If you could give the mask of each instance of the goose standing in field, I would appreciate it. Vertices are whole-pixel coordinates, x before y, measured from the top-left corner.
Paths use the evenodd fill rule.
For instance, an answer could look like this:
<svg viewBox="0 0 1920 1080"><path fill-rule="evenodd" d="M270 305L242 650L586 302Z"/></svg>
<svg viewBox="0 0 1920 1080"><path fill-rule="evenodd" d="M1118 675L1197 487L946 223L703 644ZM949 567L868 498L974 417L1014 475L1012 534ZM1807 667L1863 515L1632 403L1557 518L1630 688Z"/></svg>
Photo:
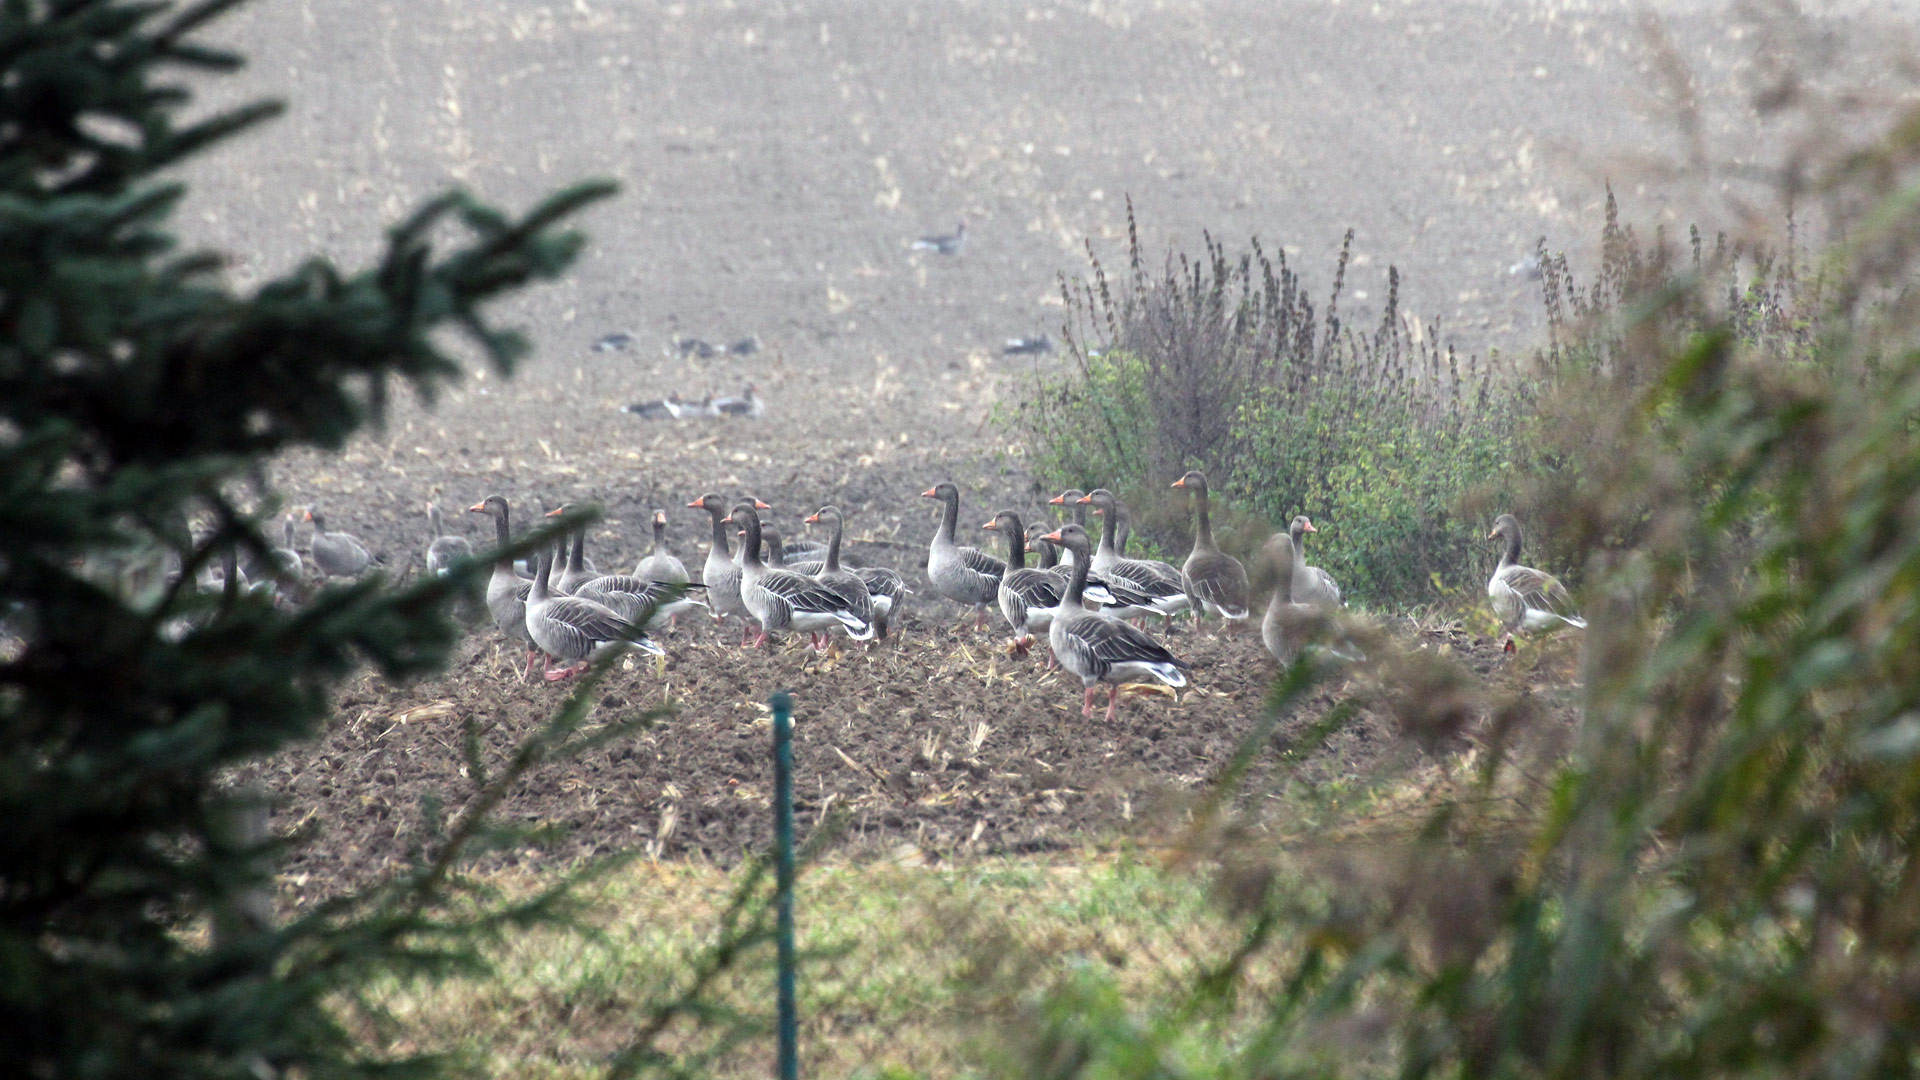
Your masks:
<svg viewBox="0 0 1920 1080"><path fill-rule="evenodd" d="M972 547L957 545L954 541L958 518L959 494L956 486L949 482L942 482L922 493L922 497L942 501L943 509L940 523L930 544L927 573L936 591L974 609L976 630L985 629L987 604L997 601L999 583L1007 568L1001 561Z"/></svg>
<svg viewBox="0 0 1920 1080"><path fill-rule="evenodd" d="M890 617L910 591L898 571L885 567L863 567L848 565L838 554L843 542L844 524L836 508L824 508L821 512L807 518L807 523L821 523L828 509L834 510L832 535L826 546L814 541L791 541L782 545L780 565L796 572L817 576L827 568L827 557L830 550L842 569L858 578L867 590L872 604L872 619L875 640L888 637Z"/></svg>
<svg viewBox="0 0 1920 1080"><path fill-rule="evenodd" d="M1026 567L1027 533L1016 510L1004 509L983 525L983 529L1003 533L1009 546L1006 569L999 583L997 597L1000 609L1014 635L1016 649L1023 656L1029 651L1035 634L1049 630L1067 586L1052 569Z"/></svg>
<svg viewBox="0 0 1920 1080"><path fill-rule="evenodd" d="M1183 580L1188 596L1196 609L1221 618L1232 624L1244 623L1250 615L1250 589L1245 569L1238 559L1221 551L1216 544L1210 524L1208 487L1205 475L1197 470L1188 472L1171 486L1192 492L1195 518L1195 536L1192 550L1182 568Z"/></svg>
<svg viewBox="0 0 1920 1080"><path fill-rule="evenodd" d="M1273 578L1273 591L1261 624L1262 639L1270 654L1283 666L1293 663L1313 638L1315 628L1325 616L1316 606L1296 599L1298 568L1297 550L1289 533L1275 533L1264 546L1263 555Z"/></svg>
<svg viewBox="0 0 1920 1080"><path fill-rule="evenodd" d="M863 617L872 628L867 639L880 635L879 626L875 624L874 600L864 578L856 572L841 568L840 555L844 526L843 517L837 507L828 505L803 520L809 524L831 523L831 531L822 568L811 575L817 581L852 601L854 613Z"/></svg>
<svg viewBox="0 0 1920 1080"><path fill-rule="evenodd" d="M686 583L690 581L690 577L684 565L672 551L666 539L667 517L664 510L655 509L652 520L653 540L652 551L637 563L632 576L649 580L673 583Z"/></svg>
<svg viewBox="0 0 1920 1080"><path fill-rule="evenodd" d="M1162 615L1170 631L1173 616L1190 609L1189 597L1181 581L1168 576L1172 568L1156 561L1124 558L1117 551L1115 538L1122 511L1118 500L1109 489L1100 488L1081 497L1080 502L1090 506L1103 519L1098 551L1090 555L1093 572L1101 576L1110 587L1119 586L1141 598L1118 605L1109 615L1118 618L1144 617L1149 614ZM1116 592L1116 602L1123 599Z"/></svg>
<svg viewBox="0 0 1920 1080"><path fill-rule="evenodd" d="M352 534L327 531L323 514L309 507L304 519L314 525L310 548L315 566L324 577L356 577L368 569L374 560L361 542Z"/></svg>
<svg viewBox="0 0 1920 1080"><path fill-rule="evenodd" d="M426 550L426 563L429 573L435 576L444 576L456 559L471 558L473 554L470 542L463 537L447 535L444 530L441 513L435 503L429 501L427 505L430 540Z"/></svg>
<svg viewBox="0 0 1920 1080"><path fill-rule="evenodd" d="M1111 685L1106 720L1115 720L1120 684L1151 679L1176 688L1187 685L1181 669L1189 666L1145 632L1118 620L1103 617L1085 610L1083 597L1091 562L1088 537L1083 527L1069 522L1046 538L1076 552L1073 574L1049 629L1049 642L1060 665L1084 681L1083 716L1091 716L1097 685L1103 681Z"/></svg>
<svg viewBox="0 0 1920 1080"><path fill-rule="evenodd" d="M585 671L593 661L611 652L633 649L659 657L664 651L645 636L643 628L623 620L613 609L589 599L554 594L550 588L554 553L543 552L525 604L527 628L531 639L549 659L542 672L548 682L568 678ZM551 659L567 661L569 666L557 671L551 670Z"/></svg>
<svg viewBox="0 0 1920 1080"><path fill-rule="evenodd" d="M732 555L729 529L726 522L727 506L719 493L709 492L687 504L687 508L704 510L710 515L712 526L711 545L703 569L703 579L707 592L707 601L717 623L728 617L736 617L742 620L742 645L752 638L752 629L746 621L750 614L741 596L741 568ZM756 499L757 508L771 509Z"/></svg>
<svg viewBox="0 0 1920 1080"><path fill-rule="evenodd" d="M599 603L611 609L625 621L645 630L652 630L661 619L672 619L681 612L706 605L689 593L703 587L689 582L662 582L629 575L601 575L581 584L573 595Z"/></svg>
<svg viewBox="0 0 1920 1080"><path fill-rule="evenodd" d="M1337 610L1344 606L1341 590L1331 575L1324 570L1307 564L1303 544L1303 534L1318 531L1306 515L1298 515L1289 524L1288 534L1293 550L1292 599L1328 610Z"/></svg>
<svg viewBox="0 0 1920 1080"><path fill-rule="evenodd" d="M523 681L529 673L538 651L531 638L525 616L525 605L532 586L531 580L521 578L515 571L512 558L504 555L496 559L485 593L486 606L496 626L511 639L526 643L528 650L526 666L520 675ZM496 528L496 548L504 550L511 542L509 505L504 497L496 494L469 508L469 512L486 514L493 518Z"/></svg>
<svg viewBox="0 0 1920 1080"><path fill-rule="evenodd" d="M1504 540L1505 547L1498 567L1489 582L1488 593L1492 608L1501 620L1508 634L1503 651L1514 652L1514 633L1549 631L1564 627L1586 629L1587 622L1575 613L1571 596L1556 578L1539 570L1520 564L1522 537L1520 525L1512 514L1502 514L1496 520L1487 540Z"/></svg>
<svg viewBox="0 0 1920 1080"><path fill-rule="evenodd" d="M1076 488L1069 488L1060 495L1050 500L1048 505L1061 506L1068 516L1068 521L1086 527L1087 504L1086 493ZM1073 564L1073 553L1069 550L1061 549L1058 555L1061 567L1070 570Z"/></svg>
<svg viewBox="0 0 1920 1080"><path fill-rule="evenodd" d="M767 645L772 633L786 630L827 631L838 625L856 640L869 640L874 632L870 620L859 613L855 601L811 577L767 567L761 560L761 526L755 502L739 502L723 522L738 525L744 535L736 556L741 569L741 596L748 610L760 623L760 632L754 644Z"/></svg>
<svg viewBox="0 0 1920 1080"><path fill-rule="evenodd" d="M558 545L559 553L550 587L557 595L572 595L579 586L599 575L592 562L585 554L585 537L589 525L582 523L571 533L569 554L569 539L563 536ZM552 518L575 510L575 504L567 503L545 515Z"/></svg>

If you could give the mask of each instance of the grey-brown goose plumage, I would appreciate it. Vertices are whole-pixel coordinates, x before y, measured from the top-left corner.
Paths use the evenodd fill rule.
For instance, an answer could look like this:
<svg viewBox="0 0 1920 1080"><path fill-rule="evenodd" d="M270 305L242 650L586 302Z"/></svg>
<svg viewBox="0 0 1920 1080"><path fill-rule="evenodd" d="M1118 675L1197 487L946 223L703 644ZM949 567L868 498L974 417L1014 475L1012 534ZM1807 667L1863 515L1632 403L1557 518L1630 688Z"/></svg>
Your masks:
<svg viewBox="0 0 1920 1080"><path fill-rule="evenodd" d="M1506 651L1512 651L1514 633L1549 631L1566 627L1585 629L1588 623L1575 612L1571 595L1552 575L1520 564L1522 541L1520 525L1512 514L1501 514L1486 539L1504 541L1502 558L1488 585L1489 602L1507 630Z"/></svg>
<svg viewBox="0 0 1920 1080"><path fill-rule="evenodd" d="M531 580L522 578L515 572L513 558L503 555L496 558L487 586L485 597L487 607L494 624L511 639L524 643L528 649L526 667L521 673L523 680L530 671L538 652L531 639L525 617L525 604L532 585ZM469 512L486 514L493 518L496 528L496 549L504 551L511 542L510 509L506 498L496 494L469 508Z"/></svg>
<svg viewBox="0 0 1920 1080"><path fill-rule="evenodd" d="M473 553L471 543L463 537L449 535L445 533L441 514L436 504L430 501L427 505L430 540L426 550L426 562L429 573L435 576L444 576L455 560L472 557Z"/></svg>
<svg viewBox="0 0 1920 1080"><path fill-rule="evenodd" d="M822 567L811 574L815 579L853 602L855 613L861 615L871 627L868 639L879 636L880 628L876 622L874 599L862 574L841 567L840 556L844 530L843 515L837 507L830 505L822 507L804 520L809 524L830 524L831 530Z"/></svg>
<svg viewBox="0 0 1920 1080"><path fill-rule="evenodd" d="M1298 515L1289 523L1288 536L1293 549L1293 566L1292 599L1328 610L1336 610L1344 606L1341 590L1329 573L1322 569L1307 564L1303 544L1304 533L1319 531L1306 515Z"/></svg>
<svg viewBox="0 0 1920 1080"><path fill-rule="evenodd" d="M927 568L928 577L937 592L974 609L976 630L984 628L987 606L997 600L1000 581L1007 568L1002 561L974 548L956 544L954 539L958 518L959 495L956 486L949 482L942 482L922 493L922 497L938 499L943 505L940 523L930 544Z"/></svg>
<svg viewBox="0 0 1920 1080"><path fill-rule="evenodd" d="M548 682L568 678L585 670L594 660L611 652L633 649L653 655L663 655L663 651L645 636L644 629L621 618L616 611L590 599L555 594L550 587L554 558L553 552L543 552L525 604L527 627L532 640L550 659L544 673ZM569 666L556 672L550 668L551 658L566 661Z"/></svg>
<svg viewBox="0 0 1920 1080"><path fill-rule="evenodd" d="M751 616L741 596L741 567L732 554L731 532L726 521L729 507L718 493L709 492L687 504L687 508L703 510L710 515L712 526L711 545L704 564L702 580L706 587L708 605L717 622L731 616L741 619L743 644L751 638L753 632L746 620ZM771 508L756 499L754 504L761 509Z"/></svg>
<svg viewBox="0 0 1920 1080"><path fill-rule="evenodd" d="M674 583L685 583L690 581L690 577L684 565L672 551L666 539L667 518L665 510L655 509L652 520L653 538L652 551L637 563L632 576L655 581Z"/></svg>
<svg viewBox="0 0 1920 1080"><path fill-rule="evenodd" d="M1006 508L981 528L1003 533L1007 538L1009 548L1008 569L1001 582L998 598L1001 611L1024 650L1036 633L1049 630L1071 578L1071 573L1056 566L1053 543L1044 539L1045 525L1023 527L1017 511ZM1109 607L1120 603L1106 581L1090 573L1083 591L1083 602L1090 599ZM1024 566L1030 538L1040 550L1039 565L1031 568ZM1109 615L1104 607L1100 614Z"/></svg>
<svg viewBox="0 0 1920 1080"><path fill-rule="evenodd" d="M1261 623L1261 637L1269 652L1282 665L1292 664L1308 648L1323 649L1331 658L1352 662L1365 660L1364 652L1334 623L1334 611L1321 604L1300 600L1299 559L1290 531L1273 533L1262 549L1261 557L1272 578L1272 592Z"/></svg>
<svg viewBox="0 0 1920 1080"><path fill-rule="evenodd" d="M1069 488L1060 495L1050 500L1049 505L1061 506L1067 515L1069 522L1085 527L1088 507L1087 493L1077 488ZM1058 552L1061 567L1071 569L1073 558L1072 552L1063 549Z"/></svg>
<svg viewBox="0 0 1920 1080"><path fill-rule="evenodd" d="M1119 620L1102 617L1084 609L1083 597L1091 562L1090 541L1083 527L1069 523L1047 537L1076 553L1072 576L1049 630L1049 640L1058 663L1084 681L1083 716L1091 716L1096 688L1102 681L1111 685L1106 720L1115 719L1120 684L1151 679L1175 688L1187 684L1182 669L1188 666L1145 632Z"/></svg>
<svg viewBox="0 0 1920 1080"><path fill-rule="evenodd" d="M315 566L325 577L356 577L367 570L374 560L359 539L351 534L327 531L323 514L309 507L304 518L314 525L310 548Z"/></svg>
<svg viewBox="0 0 1920 1080"><path fill-rule="evenodd" d="M583 523L571 533L569 554L569 541L563 538L559 546L551 587L556 594L571 595L582 585L599 575L592 562L585 554L585 539L588 526ZM559 516L576 509L575 504L567 503L545 515L549 517Z"/></svg>
<svg viewBox="0 0 1920 1080"><path fill-rule="evenodd" d="M691 582L662 582L626 574L601 575L581 584L573 595L599 603L612 609L624 620L650 631L662 620L694 608L705 608L705 603L690 593L705 587Z"/></svg>
<svg viewBox="0 0 1920 1080"><path fill-rule="evenodd" d="M1103 578L1110 587L1120 587L1142 599L1123 603L1116 593L1116 610L1107 613L1120 619L1157 613L1165 618L1170 630L1173 616L1190 609L1190 600L1182 582L1166 564L1151 560L1124 558L1119 554L1115 540L1121 509L1121 503L1111 491L1100 487L1080 498L1083 504L1090 505L1103 521L1097 550L1091 554L1093 572Z"/></svg>
<svg viewBox="0 0 1920 1080"><path fill-rule="evenodd" d="M1232 623L1243 623L1250 616L1250 588L1244 564L1220 550L1214 538L1210 522L1208 484L1204 474L1194 469L1171 485L1191 492L1193 500L1195 528L1193 548L1182 568L1183 583L1193 607Z"/></svg>
<svg viewBox="0 0 1920 1080"><path fill-rule="evenodd" d="M726 522L738 525L744 534L736 556L741 568L741 596L750 614L762 625L756 644L766 645L772 633L786 630L827 631L839 625L855 640L868 640L873 634L870 619L859 614L856 601L811 577L765 566L761 558L761 525L755 503L742 502L735 505Z"/></svg>

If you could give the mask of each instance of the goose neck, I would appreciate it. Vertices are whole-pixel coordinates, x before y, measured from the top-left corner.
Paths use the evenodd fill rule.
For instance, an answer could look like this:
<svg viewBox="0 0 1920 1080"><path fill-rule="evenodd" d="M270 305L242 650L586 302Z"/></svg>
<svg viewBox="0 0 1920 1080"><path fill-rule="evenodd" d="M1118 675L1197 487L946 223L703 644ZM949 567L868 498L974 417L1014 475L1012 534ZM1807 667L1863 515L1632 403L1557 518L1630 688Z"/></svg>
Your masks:
<svg viewBox="0 0 1920 1080"><path fill-rule="evenodd" d="M941 520L935 535L935 542L947 545L953 544L956 533L958 513L958 500L957 495L951 498L940 498L943 505Z"/></svg>
<svg viewBox="0 0 1920 1080"><path fill-rule="evenodd" d="M1505 534L1505 545L1499 569L1504 569L1519 564L1522 548L1522 539L1517 530L1508 530Z"/></svg>
<svg viewBox="0 0 1920 1080"><path fill-rule="evenodd" d="M1209 493L1203 485L1194 491L1196 531L1195 547L1205 551L1217 550L1210 521Z"/></svg>
<svg viewBox="0 0 1920 1080"><path fill-rule="evenodd" d="M723 558L732 558L732 550L727 528L722 519L726 516L719 510L709 506L708 511L710 515L712 528L712 549Z"/></svg>
<svg viewBox="0 0 1920 1080"><path fill-rule="evenodd" d="M834 515L824 563L824 571L836 573L840 571L840 553L843 536L843 521L838 515Z"/></svg>
<svg viewBox="0 0 1920 1080"><path fill-rule="evenodd" d="M1087 552L1082 547L1074 550L1075 557L1068 586L1062 600L1062 607L1083 608L1083 594L1088 579L1092 561Z"/></svg>

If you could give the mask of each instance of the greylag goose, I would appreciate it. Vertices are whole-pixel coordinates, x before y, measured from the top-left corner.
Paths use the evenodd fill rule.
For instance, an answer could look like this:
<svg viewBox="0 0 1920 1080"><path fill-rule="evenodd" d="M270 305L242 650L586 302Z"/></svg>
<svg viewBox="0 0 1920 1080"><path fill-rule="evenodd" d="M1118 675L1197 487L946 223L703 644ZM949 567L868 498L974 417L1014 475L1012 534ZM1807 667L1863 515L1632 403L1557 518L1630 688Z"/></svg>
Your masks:
<svg viewBox="0 0 1920 1080"><path fill-rule="evenodd" d="M1243 623L1250 615L1250 589L1244 565L1237 559L1221 551L1216 544L1210 524L1208 487L1205 475L1197 470L1187 473L1171 486L1192 492L1195 518L1195 536L1192 550L1182 568L1184 586L1195 608L1235 624Z"/></svg>
<svg viewBox="0 0 1920 1080"><path fill-rule="evenodd" d="M529 674L538 651L529 633L524 608L532 585L531 580L521 578L515 571L512 558L503 555L496 559L485 594L487 608L496 626L511 639L526 643L528 650L526 667L521 674L522 680ZM509 505L504 497L496 494L469 508L469 512L488 514L496 523L496 548L503 551L511 543Z"/></svg>
<svg viewBox="0 0 1920 1080"><path fill-rule="evenodd" d="M559 544L559 555L564 561L557 565L550 587L559 595L572 595L579 586L599 575L592 562L585 556L584 545L588 525L582 524L571 533L570 552L568 556L568 541L564 537ZM568 503L544 515L548 517L559 516L575 509L575 504Z"/></svg>
<svg viewBox="0 0 1920 1080"><path fill-rule="evenodd" d="M241 570L255 589L269 589L276 580L298 581L304 572L304 562L296 549L294 520L291 515L284 515L282 522L282 546L268 547L263 555L251 555Z"/></svg>
<svg viewBox="0 0 1920 1080"><path fill-rule="evenodd" d="M749 336L734 340L727 347L728 354L738 356L752 355L758 352L760 348L760 343L757 336Z"/></svg>
<svg viewBox="0 0 1920 1080"><path fill-rule="evenodd" d="M426 552L426 563L429 573L435 576L444 576L455 560L472 557L473 553L471 543L463 537L447 535L444 530L441 513L436 505L430 501L427 505L430 539Z"/></svg>
<svg viewBox="0 0 1920 1080"><path fill-rule="evenodd" d="M975 548L957 545L954 541L958 518L959 495L956 486L949 482L942 482L922 493L922 497L937 499L943 503L942 518L930 545L927 567L928 576L937 592L974 609L976 631L985 627L987 604L997 601L999 584L1007 568L1001 561Z"/></svg>
<svg viewBox="0 0 1920 1080"><path fill-rule="evenodd" d="M1016 510L1003 509L981 527L985 530L1000 532L1006 537L1009 551L1005 571L1000 580L997 597L1000 609L1014 635L1016 648L1024 655L1030 648L1034 635L1049 629L1067 585L1051 568L1026 568L1027 533Z"/></svg>
<svg viewBox="0 0 1920 1080"><path fill-rule="evenodd" d="M1355 663L1366 658L1360 648L1332 624L1332 609L1300 599L1300 560L1290 532L1279 532L1270 537L1262 552L1262 557L1273 578L1273 591L1261 623L1262 640L1268 650L1281 665L1289 665L1310 647L1323 648L1328 656Z"/></svg>
<svg viewBox="0 0 1920 1080"><path fill-rule="evenodd" d="M771 569L761 561L761 526L755 502L740 502L723 522L739 525L744 537L736 555L741 568L741 595L748 610L762 625L755 645L766 645L772 633L786 630L825 631L839 625L855 640L869 640L874 632L869 617L860 613L857 601L812 578L787 571Z"/></svg>
<svg viewBox="0 0 1920 1080"><path fill-rule="evenodd" d="M1305 533L1318 531L1306 515L1298 515L1289 524L1288 534L1293 551L1292 599L1328 610L1336 610L1344 606L1341 590L1331 575L1324 570L1307 564L1302 540Z"/></svg>
<svg viewBox="0 0 1920 1080"><path fill-rule="evenodd" d="M710 514L712 525L711 545L703 569L703 579L707 592L707 602L717 622L731 616L742 619L743 645L751 638L752 630L746 621L750 614L741 596L741 567L733 556L727 524L727 506L719 494L710 492L687 504L687 508L703 510ZM754 504L761 509L771 509L756 499Z"/></svg>
<svg viewBox="0 0 1920 1080"><path fill-rule="evenodd" d="M1115 566L1120 568L1119 576L1148 583L1157 582L1170 586L1180 592L1180 598L1173 610L1173 614L1187 609L1182 573L1170 564L1159 560L1131 558L1125 555L1122 530L1130 528L1130 515L1123 503L1110 489L1099 488L1081 497L1080 502L1091 506L1103 519L1097 548L1093 556L1095 573L1113 575Z"/></svg>
<svg viewBox="0 0 1920 1080"><path fill-rule="evenodd" d="M1575 613L1572 598L1564 587L1551 575L1519 563L1522 547L1521 527L1512 514L1502 514L1496 520L1487 540L1504 540L1505 546L1499 565L1489 582L1488 593L1492 608L1501 620L1508 634L1503 651L1514 652L1513 635L1518 632L1550 631L1563 627L1586 629L1587 622Z"/></svg>
<svg viewBox="0 0 1920 1080"><path fill-rule="evenodd" d="M690 577L684 565L672 551L666 539L667 517L664 510L655 509L652 520L653 544L652 552L637 563L632 576L649 580L674 583L685 583L690 581Z"/></svg>
<svg viewBox="0 0 1920 1080"><path fill-rule="evenodd" d="M605 335L596 341L592 347L593 351L600 352L623 351L635 343L636 339L632 333L625 331L617 331Z"/></svg>
<svg viewBox="0 0 1920 1080"><path fill-rule="evenodd" d="M1049 640L1056 659L1064 668L1083 679L1083 716L1091 716L1097 685L1102 682L1111 685L1106 720L1115 720L1120 684L1151 679L1176 688L1187 684L1181 669L1189 666L1145 632L1119 620L1101 617L1084 609L1083 597L1091 562L1088 537L1083 527L1070 522L1046 537L1073 551L1077 556L1070 581L1049 629Z"/></svg>
<svg viewBox="0 0 1920 1080"><path fill-rule="evenodd" d="M804 520L808 524L831 524L831 530L822 568L808 575L854 602L856 614L862 614L873 628L868 638L879 636L879 627L875 622L873 598L864 577L856 572L842 568L840 558L844 527L843 516L837 507L829 505L821 508Z"/></svg>
<svg viewBox="0 0 1920 1080"><path fill-rule="evenodd" d="M549 659L542 672L549 682L580 674L595 660L611 652L634 649L653 655L663 655L663 650L645 636L644 629L621 618L613 609L589 599L553 594L550 584L555 554L543 551L525 606L527 629L532 640ZM557 671L550 669L553 658L568 662L569 666Z"/></svg>
<svg viewBox="0 0 1920 1080"><path fill-rule="evenodd" d="M1120 618L1143 617L1149 614L1162 615L1170 630L1173 616L1190 609L1190 600L1182 582L1168 577L1171 568L1152 560L1128 559L1119 555L1114 542L1121 513L1119 500L1109 490L1101 488L1081 497L1080 502L1091 507L1103 519L1098 551L1090 555L1093 570L1107 582L1110 588L1119 587L1137 596L1143 603L1128 600L1116 593L1116 601L1123 601L1108 615Z"/></svg>
<svg viewBox="0 0 1920 1080"><path fill-rule="evenodd" d="M703 359L711 359L721 354L724 350L722 346L717 346L702 339L688 336L676 336L673 340L673 347L682 358L691 356Z"/></svg>
<svg viewBox="0 0 1920 1080"><path fill-rule="evenodd" d="M1003 355L1037 355L1048 354L1054 351L1054 346L1049 336L1043 334L1038 336L1007 339L1001 351Z"/></svg>
<svg viewBox="0 0 1920 1080"><path fill-rule="evenodd" d="M712 399L711 408L716 415L749 418L757 418L763 415L764 405L754 384L748 384L740 396L726 396Z"/></svg>
<svg viewBox="0 0 1920 1080"><path fill-rule="evenodd" d="M1049 501L1049 505L1063 506L1070 522L1085 527L1086 523L1087 503L1086 493L1076 488L1071 488ZM1069 550L1059 551L1060 566L1071 569L1074 554Z"/></svg>
<svg viewBox="0 0 1920 1080"><path fill-rule="evenodd" d="M673 619L680 612L707 605L688 593L704 587L690 582L663 582L630 575L616 574L596 577L580 585L573 595L602 604L615 611L624 620L649 631L662 619Z"/></svg>
<svg viewBox="0 0 1920 1080"><path fill-rule="evenodd" d="M314 525L310 549L316 567L324 577L356 577L365 571L374 560L357 537L347 533L330 532L326 529L324 516L309 507L304 519Z"/></svg>
<svg viewBox="0 0 1920 1080"><path fill-rule="evenodd" d="M686 404L681 399L678 393L674 392L662 399L654 399L631 403L620 408L623 413L639 416L644 419L659 420L673 420L680 419L686 410Z"/></svg>
<svg viewBox="0 0 1920 1080"><path fill-rule="evenodd" d="M912 242L911 246L912 250L926 250L945 256L957 255L963 250L966 240L966 224L963 218L957 225L953 234L924 236Z"/></svg>
<svg viewBox="0 0 1920 1080"><path fill-rule="evenodd" d="M898 572L886 567L858 567L839 560L842 569L858 578L868 591L872 606L874 637L879 640L888 637L889 617L911 591ZM836 516L831 540L825 546L816 541L791 541L781 546L780 565L795 572L816 576L826 569L829 549L836 559L843 542L844 522ZM819 523L822 516L818 513L805 520L809 523Z"/></svg>

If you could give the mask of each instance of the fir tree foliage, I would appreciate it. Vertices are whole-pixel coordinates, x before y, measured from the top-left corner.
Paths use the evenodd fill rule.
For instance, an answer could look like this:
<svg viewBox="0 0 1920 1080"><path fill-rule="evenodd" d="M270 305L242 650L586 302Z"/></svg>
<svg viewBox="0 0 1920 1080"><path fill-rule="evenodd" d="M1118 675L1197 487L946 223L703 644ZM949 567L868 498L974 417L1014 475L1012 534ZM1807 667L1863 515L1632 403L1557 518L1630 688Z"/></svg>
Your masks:
<svg viewBox="0 0 1920 1080"><path fill-rule="evenodd" d="M584 241L561 222L612 188L581 184L514 218L457 191L434 199L392 230L378 264L356 271L316 258L244 296L222 281L219 253L181 250L167 225L187 191L166 169L277 115L271 102L191 119L188 80L237 69L242 57L201 43L200 31L237 1L3 0L0 12L0 702L0 1076L352 1076L389 1067L360 1059L335 1008L373 968L430 970L471 961L470 935L534 914L555 898L453 918L434 906L450 886L454 852L483 833L478 814L514 776L495 775L404 880L277 928L255 915L274 845L243 828L250 796L220 783L229 770L313 734L338 679L367 667L397 679L439 667L459 633L448 604L487 564L400 590L379 579L323 590L295 611L250 591L204 588L205 570L268 553L260 523L277 509L260 470L265 457L300 447L335 448L383 416L396 389L429 399L461 374L443 332L463 333L499 374L511 374L527 343L486 316L487 301L563 271ZM583 697L514 759L519 770L579 742Z"/></svg>

